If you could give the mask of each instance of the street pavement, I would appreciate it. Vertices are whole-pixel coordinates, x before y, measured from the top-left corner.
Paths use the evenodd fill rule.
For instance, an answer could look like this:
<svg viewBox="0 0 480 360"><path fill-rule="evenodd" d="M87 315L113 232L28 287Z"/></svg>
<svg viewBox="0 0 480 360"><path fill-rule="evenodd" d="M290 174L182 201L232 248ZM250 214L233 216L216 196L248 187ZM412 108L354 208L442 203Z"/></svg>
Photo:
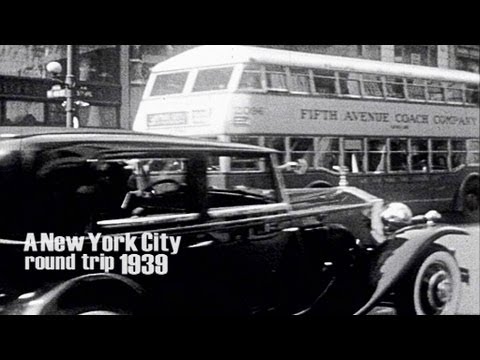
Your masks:
<svg viewBox="0 0 480 360"><path fill-rule="evenodd" d="M445 245L449 245L456 249L456 257L460 267L468 268L470 277L469 284L462 283L462 299L458 313L460 315L480 315L480 281L479 277L480 261L480 228L479 224L463 224L458 226L465 229L470 232L470 236L466 239L462 236L452 236L445 240Z"/></svg>

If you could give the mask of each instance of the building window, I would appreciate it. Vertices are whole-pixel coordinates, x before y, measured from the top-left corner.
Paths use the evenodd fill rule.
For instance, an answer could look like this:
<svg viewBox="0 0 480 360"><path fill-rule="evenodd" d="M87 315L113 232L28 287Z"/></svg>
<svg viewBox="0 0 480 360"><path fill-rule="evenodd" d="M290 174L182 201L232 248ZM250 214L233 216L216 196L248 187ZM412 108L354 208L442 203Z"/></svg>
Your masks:
<svg viewBox="0 0 480 360"><path fill-rule="evenodd" d="M118 128L118 120L117 107L109 106L99 106L92 105L85 107L79 107L74 115L77 119L79 128L86 127L115 128ZM66 114L64 106L59 103L49 103L47 106L47 119L46 124L50 126L66 126Z"/></svg>
<svg viewBox="0 0 480 360"><path fill-rule="evenodd" d="M6 111L6 119L3 123L3 125L24 126L40 125L44 125L45 121L44 114L44 103L39 102L27 101L6 101L5 107Z"/></svg>
<svg viewBox="0 0 480 360"><path fill-rule="evenodd" d="M78 45L78 80L86 82L118 84L119 82L119 67L120 63L119 58L119 50L117 45Z"/></svg>
<svg viewBox="0 0 480 360"><path fill-rule="evenodd" d="M46 64L52 61L59 61L65 68L66 49L66 45L0 45L0 75L4 75L33 78L46 78L48 75L45 68Z"/></svg>
<svg viewBox="0 0 480 360"><path fill-rule="evenodd" d="M435 67L438 66L438 56L437 45L395 45L395 62L402 63L417 65L431 66Z"/></svg>
<svg viewBox="0 0 480 360"><path fill-rule="evenodd" d="M79 127L90 127L113 128L118 128L118 123L117 108L110 106L90 106L86 107L82 107L78 109Z"/></svg>
<svg viewBox="0 0 480 360"><path fill-rule="evenodd" d="M456 61L456 69L467 71L479 73L480 71L480 45L457 45L455 49Z"/></svg>

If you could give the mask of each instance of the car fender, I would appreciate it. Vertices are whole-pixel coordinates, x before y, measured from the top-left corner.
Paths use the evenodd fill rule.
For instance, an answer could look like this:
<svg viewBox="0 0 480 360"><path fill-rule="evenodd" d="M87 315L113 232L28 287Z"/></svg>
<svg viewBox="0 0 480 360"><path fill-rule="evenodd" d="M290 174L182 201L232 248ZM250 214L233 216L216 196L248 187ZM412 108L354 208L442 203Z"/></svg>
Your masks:
<svg viewBox="0 0 480 360"><path fill-rule="evenodd" d="M29 293L28 301L23 302L15 301L10 307L6 309L6 314L37 315L43 315L52 313L60 299L74 289L81 289L85 286L98 286L98 290L107 282L125 286L124 287L127 291L131 291L131 293L140 297L145 293L144 289L136 282L122 275L105 273L97 273L85 275L70 279L64 282L57 284L46 291L39 290L36 292Z"/></svg>
<svg viewBox="0 0 480 360"><path fill-rule="evenodd" d="M402 230L396 233L393 239L388 240L381 249L376 264L374 264L371 276L375 289L372 295L365 305L353 315L360 315L365 314L373 308L378 302L412 267L415 263L416 259L432 244L441 238L448 235L469 235L469 232L459 228L450 226L441 226L443 227L425 225L421 227L413 227Z"/></svg>

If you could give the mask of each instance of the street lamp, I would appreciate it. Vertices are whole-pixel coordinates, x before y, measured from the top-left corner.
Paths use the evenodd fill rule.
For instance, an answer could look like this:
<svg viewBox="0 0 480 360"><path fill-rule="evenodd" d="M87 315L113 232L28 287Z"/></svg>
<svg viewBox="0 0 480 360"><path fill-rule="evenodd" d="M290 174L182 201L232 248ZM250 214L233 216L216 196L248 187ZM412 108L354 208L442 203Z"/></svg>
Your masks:
<svg viewBox="0 0 480 360"><path fill-rule="evenodd" d="M84 87L77 89L74 73L74 45L67 45L66 73L65 82L58 79L63 70L61 64L57 62L51 62L46 65L46 70L53 75L53 76L60 84L54 85L47 93L48 98L65 98L66 122L66 127L69 128L73 127L74 122L75 102L75 97L92 97L92 94ZM79 101L80 106L90 105L82 101Z"/></svg>

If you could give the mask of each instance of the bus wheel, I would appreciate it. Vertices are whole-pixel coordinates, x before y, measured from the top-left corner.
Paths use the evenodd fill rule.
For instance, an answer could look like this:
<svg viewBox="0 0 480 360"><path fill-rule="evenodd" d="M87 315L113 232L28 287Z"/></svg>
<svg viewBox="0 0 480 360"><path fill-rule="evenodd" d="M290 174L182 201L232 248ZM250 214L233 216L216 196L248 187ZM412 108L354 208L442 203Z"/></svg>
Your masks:
<svg viewBox="0 0 480 360"><path fill-rule="evenodd" d="M479 184L477 179L476 182L472 181L468 183L464 191L463 208L463 213L466 219L470 221L475 220L473 221L478 221L479 215Z"/></svg>
<svg viewBox="0 0 480 360"><path fill-rule="evenodd" d="M434 245L425 253L404 280L397 290L395 302L398 315L454 315L459 307L461 288L461 273L455 258L441 246Z"/></svg>

